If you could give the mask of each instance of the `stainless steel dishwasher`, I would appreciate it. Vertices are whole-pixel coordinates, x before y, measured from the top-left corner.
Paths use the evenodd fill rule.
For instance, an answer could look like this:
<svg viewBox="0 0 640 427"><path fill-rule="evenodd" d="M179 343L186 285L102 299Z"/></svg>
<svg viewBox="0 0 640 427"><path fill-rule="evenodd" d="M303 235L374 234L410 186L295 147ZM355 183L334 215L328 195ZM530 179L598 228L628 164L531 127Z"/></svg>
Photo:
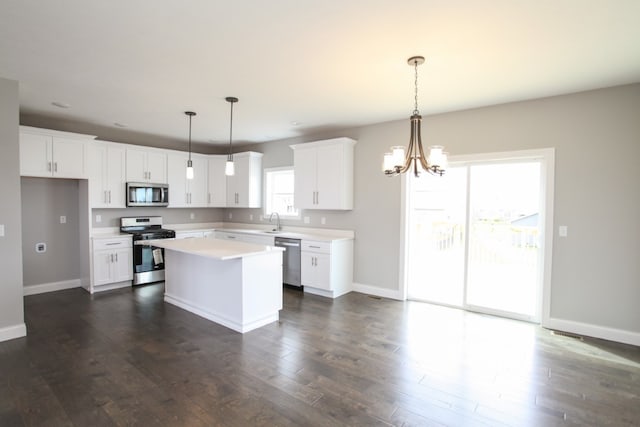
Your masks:
<svg viewBox="0 0 640 427"><path fill-rule="evenodd" d="M280 237L275 237L275 246L285 248L283 255L283 283L292 286L301 287L301 243L300 239L295 239Z"/></svg>

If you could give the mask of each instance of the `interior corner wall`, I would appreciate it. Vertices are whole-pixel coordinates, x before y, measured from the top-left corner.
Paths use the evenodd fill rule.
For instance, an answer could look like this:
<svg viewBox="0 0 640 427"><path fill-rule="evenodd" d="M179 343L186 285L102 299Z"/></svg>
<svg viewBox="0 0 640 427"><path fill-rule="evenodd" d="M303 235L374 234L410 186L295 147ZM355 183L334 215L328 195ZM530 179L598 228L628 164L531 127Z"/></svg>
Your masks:
<svg viewBox="0 0 640 427"><path fill-rule="evenodd" d="M19 144L18 140L19 118L19 86L17 81L0 78L0 194L2 198L0 205L0 222L4 227L4 236L0 236L0 270L1 274L0 283L0 341L16 338L26 335L26 329L24 321L23 296L21 217L21 201L19 163Z"/></svg>

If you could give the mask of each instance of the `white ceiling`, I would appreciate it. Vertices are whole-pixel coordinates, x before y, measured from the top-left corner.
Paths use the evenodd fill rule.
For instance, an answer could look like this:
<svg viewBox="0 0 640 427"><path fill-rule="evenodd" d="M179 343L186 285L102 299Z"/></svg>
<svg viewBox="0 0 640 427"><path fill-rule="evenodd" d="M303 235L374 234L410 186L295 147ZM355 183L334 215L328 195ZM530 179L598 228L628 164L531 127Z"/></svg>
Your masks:
<svg viewBox="0 0 640 427"><path fill-rule="evenodd" d="M0 5L0 76L20 81L21 112L110 127L116 122L127 124L127 130L186 141L188 128L187 109L199 113L193 120L193 142L228 143L229 105L223 98L236 95L240 100L234 107L234 142L259 142L410 117L413 106L413 69L406 64L407 57L423 54L428 60L419 70L419 108L423 115L630 83L640 81L640 1L636 0L388 0L225 0L1 0ZM70 104L68 110L52 106L52 101Z"/></svg>

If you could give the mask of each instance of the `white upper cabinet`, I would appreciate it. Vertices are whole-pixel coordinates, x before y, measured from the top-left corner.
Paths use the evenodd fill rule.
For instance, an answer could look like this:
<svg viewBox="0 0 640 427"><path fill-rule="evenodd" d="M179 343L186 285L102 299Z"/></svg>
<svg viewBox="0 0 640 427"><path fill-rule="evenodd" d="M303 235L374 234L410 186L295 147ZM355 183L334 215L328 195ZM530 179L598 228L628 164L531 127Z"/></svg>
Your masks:
<svg viewBox="0 0 640 427"><path fill-rule="evenodd" d="M189 157L188 153L182 152L170 152L168 155L168 165L169 203L169 207L207 207L207 193L208 165L207 156L192 153L191 157L194 171L194 178L191 180L186 179L186 172L187 162Z"/></svg>
<svg viewBox="0 0 640 427"><path fill-rule="evenodd" d="M294 202L297 208L302 209L347 210L353 209L353 168L355 140L345 137L290 146L294 151L294 171L295 175Z"/></svg>
<svg viewBox="0 0 640 427"><path fill-rule="evenodd" d="M47 177L79 179L87 178L86 157L85 143L96 137L85 135L21 126L20 131L20 172L22 176Z"/></svg>
<svg viewBox="0 0 640 427"><path fill-rule="evenodd" d="M227 207L256 208L261 207L262 197L262 153L252 152L237 153L233 155L235 171L234 176L228 176L226 181L227 185Z"/></svg>
<svg viewBox="0 0 640 427"><path fill-rule="evenodd" d="M213 155L208 157L208 185L207 206L212 207L226 207L227 198L226 197L227 191L226 192L227 183L226 185L225 165L227 157L226 155Z"/></svg>
<svg viewBox="0 0 640 427"><path fill-rule="evenodd" d="M122 144L101 142L95 141L87 144L89 180L90 202L92 208L126 208L125 193L125 188L126 184L125 179L125 148Z"/></svg>
<svg viewBox="0 0 640 427"><path fill-rule="evenodd" d="M167 153L156 149L140 147L126 148L126 181L131 182L142 182L167 184Z"/></svg>

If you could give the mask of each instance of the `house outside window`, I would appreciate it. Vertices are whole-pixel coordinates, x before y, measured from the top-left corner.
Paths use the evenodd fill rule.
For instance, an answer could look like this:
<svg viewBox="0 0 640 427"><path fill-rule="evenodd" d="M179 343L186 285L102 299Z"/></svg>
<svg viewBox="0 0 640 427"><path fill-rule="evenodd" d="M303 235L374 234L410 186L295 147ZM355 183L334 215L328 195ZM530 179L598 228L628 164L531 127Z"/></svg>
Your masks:
<svg viewBox="0 0 640 427"><path fill-rule="evenodd" d="M300 215L299 210L294 207L294 171L293 167L282 167L280 168L273 168L265 169L264 174L265 189L264 193L265 195L264 212L265 216L271 215L272 212L277 212L281 218L299 219Z"/></svg>

